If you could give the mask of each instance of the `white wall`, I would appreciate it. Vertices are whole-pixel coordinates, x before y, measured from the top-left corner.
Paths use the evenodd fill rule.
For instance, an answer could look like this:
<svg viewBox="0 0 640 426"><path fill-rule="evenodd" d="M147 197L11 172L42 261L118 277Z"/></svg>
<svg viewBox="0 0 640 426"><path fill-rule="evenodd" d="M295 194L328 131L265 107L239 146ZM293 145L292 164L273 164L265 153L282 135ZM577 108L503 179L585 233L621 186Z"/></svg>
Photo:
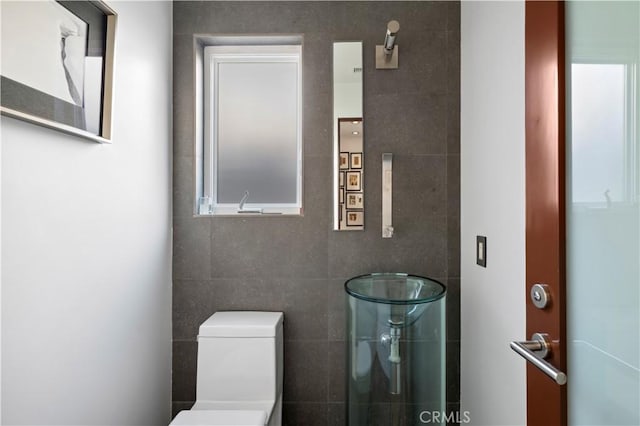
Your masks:
<svg viewBox="0 0 640 426"><path fill-rule="evenodd" d="M525 278L524 115L524 4L520 2L461 2L461 249L461 409L470 412L471 425L520 425L526 423L526 386L524 361L508 347L511 340L525 338L524 282ZM487 236L487 269L477 266L475 260L475 235Z"/></svg>
<svg viewBox="0 0 640 426"><path fill-rule="evenodd" d="M113 145L102 145L8 118L1 119L2 157L2 424L109 424L113 425L166 424L170 419L171 327L171 186L172 4L168 2L119 2L111 0L109 4L118 12Z"/></svg>

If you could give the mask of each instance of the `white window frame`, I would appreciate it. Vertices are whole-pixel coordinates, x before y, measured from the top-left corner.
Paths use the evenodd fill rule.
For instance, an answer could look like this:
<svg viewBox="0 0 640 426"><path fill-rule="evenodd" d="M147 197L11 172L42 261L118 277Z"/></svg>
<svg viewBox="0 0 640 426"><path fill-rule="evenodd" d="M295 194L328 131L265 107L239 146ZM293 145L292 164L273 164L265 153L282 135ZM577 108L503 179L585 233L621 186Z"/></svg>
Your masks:
<svg viewBox="0 0 640 426"><path fill-rule="evenodd" d="M235 203L219 203L217 199L217 157L218 137L217 133L218 83L218 65L222 63L296 63L297 75L296 83L297 99L296 135L297 139L296 174L296 203L252 203L250 195L243 209L258 211L264 214L302 215L303 179L302 114L302 64L301 59L302 47L299 43L294 45L221 45L203 46L203 106L203 122L204 128L202 146L202 190L197 208L197 214L204 215L248 215L239 211L239 205ZM255 36L249 39L255 41Z"/></svg>
<svg viewBox="0 0 640 426"><path fill-rule="evenodd" d="M613 201L610 205L623 206L636 204L640 196L638 179L640 175L640 158L636 147L640 133L636 119L638 112L637 108L638 102L638 75L640 56L637 52L623 48L614 50L607 48L599 49L593 48L583 51L579 48L574 49L566 66L570 68L572 64L586 64L619 65L624 66L625 72L625 148L625 162L622 166L624 170L623 183L623 201ZM605 201L595 202L591 201L583 202L572 202L573 208L598 208L609 207ZM570 98L571 80L567 81L568 100ZM568 188L570 194L571 188Z"/></svg>

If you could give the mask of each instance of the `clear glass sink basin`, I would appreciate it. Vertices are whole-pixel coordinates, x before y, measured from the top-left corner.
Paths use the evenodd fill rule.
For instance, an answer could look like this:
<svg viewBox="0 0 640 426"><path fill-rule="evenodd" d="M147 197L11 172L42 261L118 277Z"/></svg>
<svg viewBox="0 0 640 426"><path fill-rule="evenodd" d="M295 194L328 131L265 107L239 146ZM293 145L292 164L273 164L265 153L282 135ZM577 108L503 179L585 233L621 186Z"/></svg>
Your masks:
<svg viewBox="0 0 640 426"><path fill-rule="evenodd" d="M444 297L447 288L441 283L435 280L429 278L401 273L374 273L351 278L345 284L345 289L348 294L359 299L371 302L377 303L401 305L407 305L429 303Z"/></svg>
<svg viewBox="0 0 640 426"><path fill-rule="evenodd" d="M425 423L419 414L424 412L443 413L446 408L446 288L442 283L429 278L399 273L375 273L352 278L345 283L345 308L347 328L347 391L348 425L353 426L388 425L399 426L412 426Z"/></svg>

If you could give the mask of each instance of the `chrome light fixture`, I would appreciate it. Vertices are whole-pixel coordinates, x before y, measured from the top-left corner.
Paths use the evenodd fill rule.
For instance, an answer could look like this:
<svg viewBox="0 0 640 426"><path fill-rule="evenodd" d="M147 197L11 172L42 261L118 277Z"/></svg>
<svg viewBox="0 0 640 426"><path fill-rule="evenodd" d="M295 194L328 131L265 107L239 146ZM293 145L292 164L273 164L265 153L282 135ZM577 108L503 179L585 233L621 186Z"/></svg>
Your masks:
<svg viewBox="0 0 640 426"><path fill-rule="evenodd" d="M387 29L383 45L376 45L376 69L398 69L398 46L395 42L400 26L399 22L396 20L390 20L387 25Z"/></svg>

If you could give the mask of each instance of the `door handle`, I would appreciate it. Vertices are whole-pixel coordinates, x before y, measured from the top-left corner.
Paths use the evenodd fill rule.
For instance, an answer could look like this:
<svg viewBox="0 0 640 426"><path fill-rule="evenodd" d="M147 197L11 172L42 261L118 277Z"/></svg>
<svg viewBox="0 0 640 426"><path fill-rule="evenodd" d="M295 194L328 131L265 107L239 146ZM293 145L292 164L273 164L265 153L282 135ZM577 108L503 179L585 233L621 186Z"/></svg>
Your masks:
<svg viewBox="0 0 640 426"><path fill-rule="evenodd" d="M563 385L567 383L567 378L566 374L556 368L548 362L544 360L551 352L548 335L544 333L535 333L530 341L511 341L510 346L513 350L535 366L551 378L559 385Z"/></svg>

